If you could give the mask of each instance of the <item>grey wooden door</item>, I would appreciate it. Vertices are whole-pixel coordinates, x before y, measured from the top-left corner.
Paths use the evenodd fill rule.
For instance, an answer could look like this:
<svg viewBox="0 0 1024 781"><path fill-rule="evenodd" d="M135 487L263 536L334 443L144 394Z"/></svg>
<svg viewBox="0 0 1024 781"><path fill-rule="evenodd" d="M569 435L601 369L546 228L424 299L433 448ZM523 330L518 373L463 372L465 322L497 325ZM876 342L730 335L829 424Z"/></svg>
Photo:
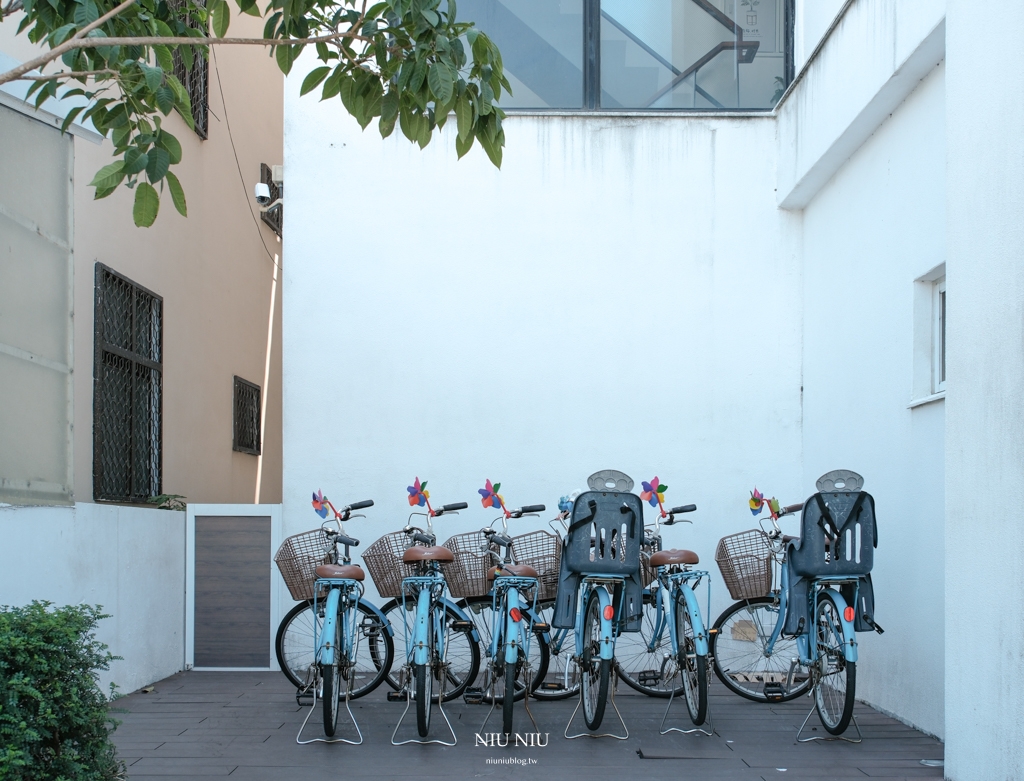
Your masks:
<svg viewBox="0 0 1024 781"><path fill-rule="evenodd" d="M194 663L195 667L268 667L270 659L271 535L271 518L267 516L195 516Z"/></svg>

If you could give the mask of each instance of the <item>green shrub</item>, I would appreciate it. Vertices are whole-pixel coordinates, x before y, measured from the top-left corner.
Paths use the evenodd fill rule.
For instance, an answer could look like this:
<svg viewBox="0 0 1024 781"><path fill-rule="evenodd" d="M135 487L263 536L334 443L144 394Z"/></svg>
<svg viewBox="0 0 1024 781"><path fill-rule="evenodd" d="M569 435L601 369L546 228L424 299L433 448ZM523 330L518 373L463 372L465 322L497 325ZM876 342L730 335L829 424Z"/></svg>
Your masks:
<svg viewBox="0 0 1024 781"><path fill-rule="evenodd" d="M95 781L123 777L123 768L108 737L117 724L109 715L107 698L98 686L97 671L107 669L114 658L95 637L96 622L105 617L98 606L81 605L52 608L51 603L36 601L24 607L0 606L0 779L15 781Z"/></svg>

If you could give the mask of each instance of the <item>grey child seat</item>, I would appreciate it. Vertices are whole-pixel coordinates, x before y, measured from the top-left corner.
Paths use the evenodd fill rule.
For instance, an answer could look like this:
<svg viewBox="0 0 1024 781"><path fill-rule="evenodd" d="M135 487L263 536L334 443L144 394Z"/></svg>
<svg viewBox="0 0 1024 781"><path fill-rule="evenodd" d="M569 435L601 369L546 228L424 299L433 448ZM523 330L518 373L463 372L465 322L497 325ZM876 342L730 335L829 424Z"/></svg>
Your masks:
<svg viewBox="0 0 1024 781"><path fill-rule="evenodd" d="M623 604L621 615L617 615L622 631L631 632L639 631L642 614L642 586L640 570L640 553L643 536L643 512L641 499L634 494L618 491L601 491L591 490L580 495L575 501L566 538L563 544L555 612L552 623L557 628L572 628L575 623L580 578L587 575L624 577L623 585L614 589L613 602L619 614L618 605Z"/></svg>
<svg viewBox="0 0 1024 781"><path fill-rule="evenodd" d="M789 569L789 605L785 630L786 634L797 634L801 617L805 620L805 629L811 621L809 601L811 582L817 578L855 578L859 580L859 589L853 584L842 586L841 591L848 604L853 604L855 587L857 592L855 631L867 631L873 627L863 617L874 618L874 598L870 575L873 564L873 552L877 545L874 498L860 489L864 478L846 470L836 470L821 477L817 482L818 491L803 503L801 538L790 543L787 552L787 565Z"/></svg>

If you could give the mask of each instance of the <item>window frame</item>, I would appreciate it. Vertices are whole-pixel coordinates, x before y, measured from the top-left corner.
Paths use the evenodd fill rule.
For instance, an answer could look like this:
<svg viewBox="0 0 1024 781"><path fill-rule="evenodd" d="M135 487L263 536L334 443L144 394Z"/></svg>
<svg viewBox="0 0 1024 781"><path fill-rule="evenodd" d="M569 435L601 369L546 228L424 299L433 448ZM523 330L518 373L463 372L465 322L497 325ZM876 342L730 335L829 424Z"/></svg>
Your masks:
<svg viewBox="0 0 1024 781"><path fill-rule="evenodd" d="M163 372L165 310L163 297L148 289L100 262L96 262L94 281L94 324L93 410L93 501L126 504L138 504L163 493ZM149 460L155 467L155 487L149 496L133 495L132 453L129 454L129 484L126 496L113 496L103 492L103 439L101 422L106 414L104 403L103 383L105 379L104 352L131 362L133 369L133 397L134 391L135 366L141 365L157 372L158 394L156 413L159 418L153 450L149 454ZM133 298L139 294L148 296L159 303L160 309L159 331L157 337L157 350L160 360L156 361L103 340L103 321L105 290L102 281L106 273L133 287ZM136 308L133 304L131 330L135 332Z"/></svg>
<svg viewBox="0 0 1024 781"><path fill-rule="evenodd" d="M943 393L946 389L946 279L944 275L932 282L932 311L931 315L932 335L932 393Z"/></svg>
<svg viewBox="0 0 1024 781"><path fill-rule="evenodd" d="M260 456L262 451L262 431L261 422L262 400L262 387L235 374L233 382L233 433L232 450L252 455ZM240 442L240 426L241 422L239 388L255 389L255 408L253 416L255 431L255 447L248 447Z"/></svg>

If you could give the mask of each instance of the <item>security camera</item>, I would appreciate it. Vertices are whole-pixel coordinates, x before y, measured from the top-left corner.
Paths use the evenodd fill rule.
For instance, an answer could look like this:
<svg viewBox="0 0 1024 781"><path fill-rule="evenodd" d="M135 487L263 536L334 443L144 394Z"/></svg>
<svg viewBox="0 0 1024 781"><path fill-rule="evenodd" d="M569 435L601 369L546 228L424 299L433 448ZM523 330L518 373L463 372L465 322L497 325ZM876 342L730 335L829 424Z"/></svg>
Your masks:
<svg viewBox="0 0 1024 781"><path fill-rule="evenodd" d="M255 185L255 199L260 206L265 206L271 203L271 192L268 184L261 182Z"/></svg>

